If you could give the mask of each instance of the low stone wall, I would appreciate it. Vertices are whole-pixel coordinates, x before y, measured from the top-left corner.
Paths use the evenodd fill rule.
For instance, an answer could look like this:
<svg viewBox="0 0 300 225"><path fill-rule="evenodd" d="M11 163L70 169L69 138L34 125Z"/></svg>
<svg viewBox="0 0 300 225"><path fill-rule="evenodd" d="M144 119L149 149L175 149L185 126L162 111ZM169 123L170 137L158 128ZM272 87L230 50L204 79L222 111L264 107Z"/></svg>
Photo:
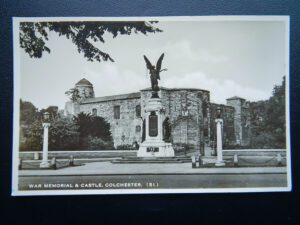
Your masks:
<svg viewBox="0 0 300 225"><path fill-rule="evenodd" d="M223 150L223 156L232 156L236 154L239 156L275 156L279 153L280 153L282 157L286 157L286 149L244 149L240 150Z"/></svg>
<svg viewBox="0 0 300 225"><path fill-rule="evenodd" d="M129 157L136 156L137 154L137 150L106 150L104 151L49 151L48 154L48 158L50 159L54 157L58 159L65 159L70 158L71 154L75 159L94 158L100 158ZM37 156L38 154L38 159L42 158L42 151L33 151L31 152L20 152L19 155L20 159L24 160L28 160L37 159L36 157L35 159L35 155Z"/></svg>

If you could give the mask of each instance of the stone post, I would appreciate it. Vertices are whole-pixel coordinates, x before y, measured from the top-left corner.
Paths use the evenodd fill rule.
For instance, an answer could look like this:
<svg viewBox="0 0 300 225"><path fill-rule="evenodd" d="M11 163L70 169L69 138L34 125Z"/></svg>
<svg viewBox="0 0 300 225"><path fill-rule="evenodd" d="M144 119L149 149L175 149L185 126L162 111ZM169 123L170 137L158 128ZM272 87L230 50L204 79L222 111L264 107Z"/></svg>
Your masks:
<svg viewBox="0 0 300 225"><path fill-rule="evenodd" d="M223 119L219 119L221 118L215 120L216 124L217 138L217 160L215 164L215 166L225 166L225 162L223 161L222 150L222 129Z"/></svg>
<svg viewBox="0 0 300 225"><path fill-rule="evenodd" d="M72 167L74 166L74 159L73 155L71 155L69 161L69 166Z"/></svg>
<svg viewBox="0 0 300 225"><path fill-rule="evenodd" d="M50 165L48 161L48 129L50 125L50 123L44 123L42 124L44 129L43 142L43 146L42 161L40 165L40 168L46 168L50 167Z"/></svg>
<svg viewBox="0 0 300 225"><path fill-rule="evenodd" d="M196 168L196 156L194 155L191 156L192 162L192 168Z"/></svg>
<svg viewBox="0 0 300 225"><path fill-rule="evenodd" d="M278 153L276 159L277 157L277 165L280 166L282 165L282 157L280 153Z"/></svg>
<svg viewBox="0 0 300 225"><path fill-rule="evenodd" d="M18 169L21 170L22 168L22 159L20 157L19 160Z"/></svg>
<svg viewBox="0 0 300 225"><path fill-rule="evenodd" d="M234 161L234 166L238 166L238 155L236 154L234 154L233 163Z"/></svg>
<svg viewBox="0 0 300 225"><path fill-rule="evenodd" d="M39 160L39 152L34 152L34 160Z"/></svg>

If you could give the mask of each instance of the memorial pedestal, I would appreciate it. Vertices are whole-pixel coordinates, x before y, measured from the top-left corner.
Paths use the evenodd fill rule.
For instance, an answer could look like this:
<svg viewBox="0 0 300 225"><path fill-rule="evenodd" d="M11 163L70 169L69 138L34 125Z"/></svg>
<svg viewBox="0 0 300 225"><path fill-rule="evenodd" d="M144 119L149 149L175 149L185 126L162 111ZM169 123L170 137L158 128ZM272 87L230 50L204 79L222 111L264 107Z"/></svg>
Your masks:
<svg viewBox="0 0 300 225"><path fill-rule="evenodd" d="M163 123L165 116L164 110L160 98L151 98L148 102L146 106L145 113L146 126L145 133L146 131L145 137L145 141L141 144L137 153L137 157L174 157L175 155L174 150L171 143L166 143L163 139Z"/></svg>

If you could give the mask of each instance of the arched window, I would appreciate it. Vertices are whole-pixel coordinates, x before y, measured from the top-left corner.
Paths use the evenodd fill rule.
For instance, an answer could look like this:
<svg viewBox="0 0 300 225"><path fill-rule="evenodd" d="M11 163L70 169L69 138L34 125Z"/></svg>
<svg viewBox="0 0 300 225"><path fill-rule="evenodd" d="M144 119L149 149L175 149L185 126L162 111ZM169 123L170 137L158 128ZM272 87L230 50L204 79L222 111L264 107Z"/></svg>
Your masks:
<svg viewBox="0 0 300 225"><path fill-rule="evenodd" d="M114 119L120 119L120 106L114 106Z"/></svg>
<svg viewBox="0 0 300 225"><path fill-rule="evenodd" d="M92 109L92 114L93 116L97 116L97 109L95 108Z"/></svg>
<svg viewBox="0 0 300 225"><path fill-rule="evenodd" d="M141 117L141 107L142 106L138 105L136 107L136 117Z"/></svg>
<svg viewBox="0 0 300 225"><path fill-rule="evenodd" d="M139 125L137 125L135 129L137 133L138 132L141 132L141 126Z"/></svg>

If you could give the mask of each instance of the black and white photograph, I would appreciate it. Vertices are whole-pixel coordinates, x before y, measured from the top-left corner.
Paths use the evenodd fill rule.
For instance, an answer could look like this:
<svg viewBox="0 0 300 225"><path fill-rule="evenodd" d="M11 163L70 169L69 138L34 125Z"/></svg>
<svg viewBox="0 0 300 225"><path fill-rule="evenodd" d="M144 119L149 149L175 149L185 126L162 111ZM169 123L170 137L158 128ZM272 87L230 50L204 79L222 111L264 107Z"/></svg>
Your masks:
<svg viewBox="0 0 300 225"><path fill-rule="evenodd" d="M292 191L289 113L289 16L184 16L176 17L13 17L14 71L14 105L12 195L66 195L160 193L265 192Z"/></svg>

